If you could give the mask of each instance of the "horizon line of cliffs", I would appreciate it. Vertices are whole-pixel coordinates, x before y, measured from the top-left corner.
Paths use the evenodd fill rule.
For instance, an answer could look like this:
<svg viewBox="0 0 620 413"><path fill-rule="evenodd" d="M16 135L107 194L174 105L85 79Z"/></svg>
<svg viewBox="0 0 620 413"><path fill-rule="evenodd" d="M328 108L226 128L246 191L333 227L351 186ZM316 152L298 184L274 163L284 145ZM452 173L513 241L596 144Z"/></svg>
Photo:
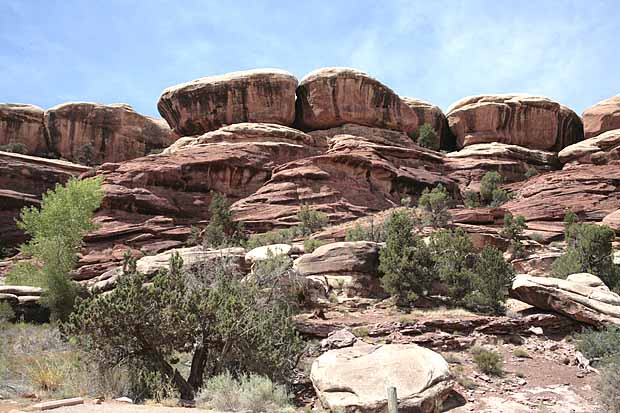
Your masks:
<svg viewBox="0 0 620 413"><path fill-rule="evenodd" d="M158 100L157 107L164 120L141 115L125 104L65 103L46 110L32 105L18 104L0 104L0 146L20 143L26 154L59 157L75 162L93 164L124 161L162 150L182 137L202 135L228 125L243 123L268 123L291 127L306 132L354 124L402 132L413 137L421 125L429 123L439 136L441 150L451 151L482 143L510 144L536 150L559 152L566 147L615 129L620 129L620 97L615 96L584 110L583 119L568 107L544 97L518 94L482 95L464 98L451 105L446 114L436 105L417 99L401 97L379 81L360 71L348 68L323 68L312 72L299 81L290 72L274 69L258 69L202 78L165 89ZM560 156L561 161L594 152L601 146L618 146L619 131L594 142L582 143L568 155Z"/></svg>

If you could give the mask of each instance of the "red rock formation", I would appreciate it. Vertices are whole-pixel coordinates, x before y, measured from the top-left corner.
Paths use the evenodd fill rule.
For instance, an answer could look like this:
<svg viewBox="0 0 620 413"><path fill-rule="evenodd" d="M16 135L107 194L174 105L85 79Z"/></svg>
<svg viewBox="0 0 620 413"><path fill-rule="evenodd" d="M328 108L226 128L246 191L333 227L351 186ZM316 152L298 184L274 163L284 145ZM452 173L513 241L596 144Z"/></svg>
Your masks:
<svg viewBox="0 0 620 413"><path fill-rule="evenodd" d="M135 112L130 106L123 104L103 105L92 103L66 103L52 108L45 112L45 124L49 140L49 148L64 158L83 163L98 164L105 162L116 162L143 156L154 150L165 148L176 139L163 120L151 118Z"/></svg>
<svg viewBox="0 0 620 413"><path fill-rule="evenodd" d="M310 73L301 81L297 90L297 118L296 122L300 129L306 130L327 129L350 123L402 131L409 134L415 132L421 124L415 110L409 106L392 90L367 74L354 69L346 68L323 68Z"/></svg>
<svg viewBox="0 0 620 413"><path fill-rule="evenodd" d="M605 164L614 161L620 160L620 129L615 129L600 134L564 148L558 155L561 163Z"/></svg>
<svg viewBox="0 0 620 413"><path fill-rule="evenodd" d="M421 125L427 123L431 125L440 138L440 148L451 151L456 149L456 139L451 131L446 117L442 110L437 106L422 100L404 97L403 99L404 103L415 111Z"/></svg>
<svg viewBox="0 0 620 413"><path fill-rule="evenodd" d="M458 148L478 143L498 142L522 146L532 149L558 151L565 147L583 139L583 128L580 118L570 109L546 98L533 96L507 94L509 95L484 95L465 98L457 102L450 107L447 114L449 124L452 131L456 136Z"/></svg>
<svg viewBox="0 0 620 413"><path fill-rule="evenodd" d="M33 105L17 104L0 104L0 146L19 143L24 145L26 149L26 153L33 155L46 153L48 151L43 121L44 113L43 109Z"/></svg>
<svg viewBox="0 0 620 413"><path fill-rule="evenodd" d="M586 139L593 137L605 132L615 129L620 129L620 96L615 96L602 101L584 111L583 114L584 134Z"/></svg>
<svg viewBox="0 0 620 413"><path fill-rule="evenodd" d="M25 240L25 234L16 228L15 220L24 206L38 205L42 194L53 187L58 183L64 183L71 178L87 171L87 167L70 163L65 161L54 160L4 152L0 152L0 240L4 247L14 246Z"/></svg>
<svg viewBox="0 0 620 413"><path fill-rule="evenodd" d="M567 211L571 210L579 215L582 220L600 222L604 217L617 209L620 204L620 168L616 165L580 165L572 168L546 173L532 178L523 183L515 184L509 186L516 196L514 200L508 202L502 206L514 215L523 215L527 221L544 222L553 221L562 221Z"/></svg>
<svg viewBox="0 0 620 413"><path fill-rule="evenodd" d="M288 72L275 69L259 69L249 71L235 72L219 76L207 77L171 87L163 91L158 102L158 110L172 128L181 136L202 134L230 124L246 122L271 123L291 125L295 117L295 90L298 80Z"/></svg>

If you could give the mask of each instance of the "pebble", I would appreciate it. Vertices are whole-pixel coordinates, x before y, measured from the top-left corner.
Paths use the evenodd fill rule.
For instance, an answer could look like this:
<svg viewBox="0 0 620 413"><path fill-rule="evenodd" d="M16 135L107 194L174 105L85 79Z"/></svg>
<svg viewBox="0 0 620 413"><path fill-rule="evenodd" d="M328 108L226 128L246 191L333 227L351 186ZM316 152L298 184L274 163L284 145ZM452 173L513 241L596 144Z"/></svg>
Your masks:
<svg viewBox="0 0 620 413"><path fill-rule="evenodd" d="M118 397L120 398L116 398L115 401L124 403L133 404L133 400L131 398L125 397Z"/></svg>

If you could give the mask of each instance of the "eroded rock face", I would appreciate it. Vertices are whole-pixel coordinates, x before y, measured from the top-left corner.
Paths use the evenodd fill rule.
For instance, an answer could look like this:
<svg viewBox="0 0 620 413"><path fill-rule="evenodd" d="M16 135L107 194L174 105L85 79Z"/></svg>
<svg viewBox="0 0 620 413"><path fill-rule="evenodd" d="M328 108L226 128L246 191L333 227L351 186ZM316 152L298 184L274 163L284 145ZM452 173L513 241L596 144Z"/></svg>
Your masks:
<svg viewBox="0 0 620 413"><path fill-rule="evenodd" d="M10 144L23 144L26 149L26 153L32 155L43 154L48 151L43 120L44 114L44 110L34 105L22 104L0 104L0 146Z"/></svg>
<svg viewBox="0 0 620 413"><path fill-rule="evenodd" d="M16 227L15 220L19 215L22 208L26 206L38 206L43 193L54 188L57 183L63 184L72 177L76 177L89 170L89 168L68 162L5 152L0 152L0 242L3 247L12 247L26 240L25 234Z"/></svg>
<svg viewBox="0 0 620 413"><path fill-rule="evenodd" d="M331 288L343 292L348 296L369 297L384 297L385 293L380 284L380 280L377 273L379 250L379 244L367 241L358 241L356 242L338 242L320 246L310 254L305 254L295 260L293 266L302 276L311 276L323 278L324 283Z"/></svg>
<svg viewBox="0 0 620 413"><path fill-rule="evenodd" d="M595 275L585 274L575 274L568 276L566 280L548 277L537 277L520 274L514 280L510 293L512 297L541 309L554 311L578 321L597 326L601 326L609 324L620 324L620 296L610 291L608 287Z"/></svg>
<svg viewBox="0 0 620 413"><path fill-rule="evenodd" d="M584 111L583 114L584 134L586 139L597 136L602 133L615 129L620 129L620 96L615 96L602 101Z"/></svg>
<svg viewBox="0 0 620 413"><path fill-rule="evenodd" d="M456 136L457 144L459 148L474 144L496 142L522 146L527 148L554 151L558 151L565 147L583 139L583 126L578 115L568 108L546 98L526 95L506 94L508 95L483 95L464 98L451 106L448 111L447 116L451 130Z"/></svg>
<svg viewBox="0 0 620 413"><path fill-rule="evenodd" d="M45 126L48 134L50 150L56 152L64 158L78 162L92 165L107 162L116 162L143 156L153 150L162 149L170 145L176 138L163 120L151 118L135 112L130 106L123 104L104 105L92 103L66 103L53 107L45 112Z"/></svg>
<svg viewBox="0 0 620 413"><path fill-rule="evenodd" d="M451 151L456 149L456 139L451 131L446 117L442 110L437 106L425 101L417 99L404 97L402 98L406 105L413 109L416 113L420 125L427 123L431 125L440 138L440 148L446 150Z"/></svg>
<svg viewBox="0 0 620 413"><path fill-rule="evenodd" d="M311 373L311 380L323 407L332 411L371 413L385 412L387 408L387 386L396 386L398 393L399 411L408 412L430 413L438 411L450 391L453 384L448 365L441 355L430 350L413 344L391 344L375 346L365 344L353 345L355 346L328 351L313 362Z"/></svg>
<svg viewBox="0 0 620 413"><path fill-rule="evenodd" d="M404 133L393 136L378 134L362 134L355 131L356 135L335 135L329 139L329 149L325 154L301 159L275 168L271 179L252 195L237 202L232 206L237 218L247 223L248 227L261 230L297 224L296 214L302 205L307 204L327 214L332 222L341 222L399 205L403 196L410 195L415 201L424 188L433 187L441 183L458 198L458 189L454 181L444 176L442 154L418 147L409 140L403 139ZM388 144L387 139L395 139L393 144Z"/></svg>
<svg viewBox="0 0 620 413"><path fill-rule="evenodd" d="M523 215L527 221L543 222L549 224L554 221L561 222L567 211L571 210L579 215L580 219L587 221L600 221L607 215L617 209L620 204L620 171L617 165L579 165L572 168L546 173L532 178L523 183L513 184L508 187L516 197L502 206L514 215ZM561 226L557 229L561 232Z"/></svg>
<svg viewBox="0 0 620 413"><path fill-rule="evenodd" d="M570 163L591 164L606 164L611 162L620 160L620 129L614 129L569 146L560 151L558 155L561 162L566 164Z"/></svg>
<svg viewBox="0 0 620 413"><path fill-rule="evenodd" d="M274 123L288 126L293 123L295 116L295 90L298 80L288 72L275 69L258 69L202 78L168 88L161 94L157 106L161 115L180 136L197 135L214 130L226 125L245 122Z"/></svg>
<svg viewBox="0 0 620 413"><path fill-rule="evenodd" d="M310 73L301 81L297 90L297 125L303 130L329 129L349 123L402 131L409 134L417 130L421 123L416 111L409 106L392 90L375 79L363 72L349 68L332 67L319 69Z"/></svg>

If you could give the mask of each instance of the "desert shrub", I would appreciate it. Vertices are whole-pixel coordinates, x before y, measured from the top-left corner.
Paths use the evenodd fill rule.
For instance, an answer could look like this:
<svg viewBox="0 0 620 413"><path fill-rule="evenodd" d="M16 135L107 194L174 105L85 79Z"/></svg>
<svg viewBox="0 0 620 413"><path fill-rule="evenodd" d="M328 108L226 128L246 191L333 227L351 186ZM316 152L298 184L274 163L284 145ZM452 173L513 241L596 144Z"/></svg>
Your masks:
<svg viewBox="0 0 620 413"><path fill-rule="evenodd" d="M486 349L479 347L474 347L471 351L473 355L473 360L476 365L480 371L486 374L497 376L501 376L503 373L503 358L501 354L495 351Z"/></svg>
<svg viewBox="0 0 620 413"><path fill-rule="evenodd" d="M362 241L385 242L385 234L384 225L377 225L374 223L374 219L371 218L368 226L366 227L361 225L357 223L351 228L347 229L345 232L345 241Z"/></svg>
<svg viewBox="0 0 620 413"><path fill-rule="evenodd" d="M260 234L252 234L248 239L245 244L246 249L250 250L262 246L276 244L290 244L295 239L302 235L297 226L294 227L271 231Z"/></svg>
<svg viewBox="0 0 620 413"><path fill-rule="evenodd" d="M209 209L211 219L204 232L204 237L203 241L205 246L213 248L220 248L240 245L244 239L243 226L241 222L234 222L230 208L230 204L224 195L217 193L213 193Z"/></svg>
<svg viewBox="0 0 620 413"><path fill-rule="evenodd" d="M22 143L18 142L12 142L14 143L9 143L4 145L0 145L0 151L10 152L14 153L23 154L27 154L28 150L26 146Z"/></svg>
<svg viewBox="0 0 620 413"><path fill-rule="evenodd" d="M33 207L23 208L17 226L32 238L19 249L25 256L33 258L28 262L24 261L14 267L8 277L8 282L16 284L29 284L43 287L45 291L41 302L50 309L52 317L56 319L65 320L71 311L78 293L78 286L68 276L76 262L79 248L86 233L95 229L92 219L94 211L99 207L103 197L103 192L101 187L102 179L98 177L83 180L71 179L65 186L57 185L55 189L44 194L40 209Z"/></svg>
<svg viewBox="0 0 620 413"><path fill-rule="evenodd" d="M290 397L284 386L273 383L269 378L255 374L243 375L236 380L230 372L226 372L208 379L198 398L198 406L210 408L220 411L248 411L253 413L270 412L294 412L293 408L290 404Z"/></svg>
<svg viewBox="0 0 620 413"><path fill-rule="evenodd" d="M93 145L88 143L81 146L76 150L75 154L75 158L77 162L83 165L90 166L94 165L96 162L96 156L95 149Z"/></svg>
<svg viewBox="0 0 620 413"><path fill-rule="evenodd" d="M323 240L317 239L306 239L304 242L304 252L307 253L311 253L316 249L321 246L326 244L327 242Z"/></svg>
<svg viewBox="0 0 620 413"><path fill-rule="evenodd" d="M292 318L297 308L289 283L278 283L280 274L268 273L264 278L260 272L244 279L237 272L231 262L225 259L197 266L191 271L183 271L180 256L171 257L169 270L159 272L148 286L144 286L147 278L135 270L135 261L128 258L124 265L124 271L113 294L91 297L81 303L65 326L65 332L71 336L106 369L124 363L130 363L133 369L145 372L156 372L174 385L183 399L193 399L204 378L227 371L237 375L248 373L262 374L276 380L287 380L302 349L302 342L295 329ZM189 375L185 378L173 364L179 353L188 355L191 359Z"/></svg>
<svg viewBox="0 0 620 413"><path fill-rule="evenodd" d="M422 219L424 224L429 225L435 228L445 227L450 219L450 215L448 211L451 199L446 188L440 184L430 191L426 187L423 191L418 202L418 206L422 211Z"/></svg>
<svg viewBox="0 0 620 413"><path fill-rule="evenodd" d="M303 205L300 209L297 215L300 222L298 226L301 234L305 235L309 235L321 229L326 226L329 222L327 215L319 211L313 209L306 205Z"/></svg>
<svg viewBox="0 0 620 413"><path fill-rule="evenodd" d="M410 214L406 211L396 211L391 214L385 224L386 238L386 246L380 251L379 270L382 276L382 285L387 292L397 297L400 304L408 304L420 297L428 294L433 279L431 254L429 248L419 236L412 234L413 222Z"/></svg>
<svg viewBox="0 0 620 413"><path fill-rule="evenodd" d="M472 283L473 285L473 292L466 299L468 307L477 311L494 313L499 314L505 311L504 304L510 287L514 278L514 270L511 265L505 261L501 252L495 248L489 247L485 247L479 256L474 267Z"/></svg>
<svg viewBox="0 0 620 413"><path fill-rule="evenodd" d="M543 243L544 241L544 235L539 232L534 232L529 235L529 238L539 243Z"/></svg>
<svg viewBox="0 0 620 413"><path fill-rule="evenodd" d="M480 206L480 198L478 193L473 191L466 191L463 195L464 206L467 208L476 208Z"/></svg>
<svg viewBox="0 0 620 413"><path fill-rule="evenodd" d="M488 204L493 201L493 193L503 182L503 178L498 172L492 171L486 173L483 177L480 184L480 196L482 200Z"/></svg>
<svg viewBox="0 0 620 413"><path fill-rule="evenodd" d="M601 361L604 363L605 361L620 355L620 346L617 344L620 343L620 327L616 326L611 326L599 331L589 329L581 333L576 336L576 348L583 353L585 357L594 362Z"/></svg>
<svg viewBox="0 0 620 413"><path fill-rule="evenodd" d="M617 362L611 363L603 367L600 371L600 376L597 388L599 391L598 399L605 412L616 413L620 412L620 363Z"/></svg>
<svg viewBox="0 0 620 413"><path fill-rule="evenodd" d="M429 245L434 263L433 267L433 271L436 277L446 285L449 296L455 305L460 305L465 297L469 295L472 291L472 281L474 277L473 270L476 255L470 237L461 229L455 230L441 230L436 232L431 235Z"/></svg>
<svg viewBox="0 0 620 413"><path fill-rule="evenodd" d="M513 352L513 355L518 358L531 358L528 352L523 348L515 348Z"/></svg>
<svg viewBox="0 0 620 413"><path fill-rule="evenodd" d="M4 301L0 301L0 324L10 322L14 320L15 320L15 313L12 307L8 302Z"/></svg>
<svg viewBox="0 0 620 413"><path fill-rule="evenodd" d="M524 230L528 228L524 217L519 215L515 217L512 214L508 213L504 216L504 225L500 235L510 240L510 244L509 249L514 259L515 258L519 258L523 256L524 251L524 247L521 241L523 237Z"/></svg>
<svg viewBox="0 0 620 413"><path fill-rule="evenodd" d="M500 188L497 188L493 190L492 195L492 200L490 204L490 206L494 207L498 207L505 203L506 202L511 199L511 194L509 193L505 190Z"/></svg>
<svg viewBox="0 0 620 413"><path fill-rule="evenodd" d="M596 275L610 288L616 288L620 277L620 269L613 263L612 244L615 234L611 228L601 225L578 223L571 223L565 230L569 237L567 241L568 246L565 254L556 260L553 264L553 272L555 276L563 278L573 273L587 272Z"/></svg>
<svg viewBox="0 0 620 413"><path fill-rule="evenodd" d="M437 151L440 149L440 140L438 135L431 125L429 123L425 123L421 126L420 126L416 134L417 136L417 143L422 147Z"/></svg>
<svg viewBox="0 0 620 413"><path fill-rule="evenodd" d="M526 179L528 179L535 176L539 174L539 172L536 168L532 167L529 167L525 173L524 175Z"/></svg>

